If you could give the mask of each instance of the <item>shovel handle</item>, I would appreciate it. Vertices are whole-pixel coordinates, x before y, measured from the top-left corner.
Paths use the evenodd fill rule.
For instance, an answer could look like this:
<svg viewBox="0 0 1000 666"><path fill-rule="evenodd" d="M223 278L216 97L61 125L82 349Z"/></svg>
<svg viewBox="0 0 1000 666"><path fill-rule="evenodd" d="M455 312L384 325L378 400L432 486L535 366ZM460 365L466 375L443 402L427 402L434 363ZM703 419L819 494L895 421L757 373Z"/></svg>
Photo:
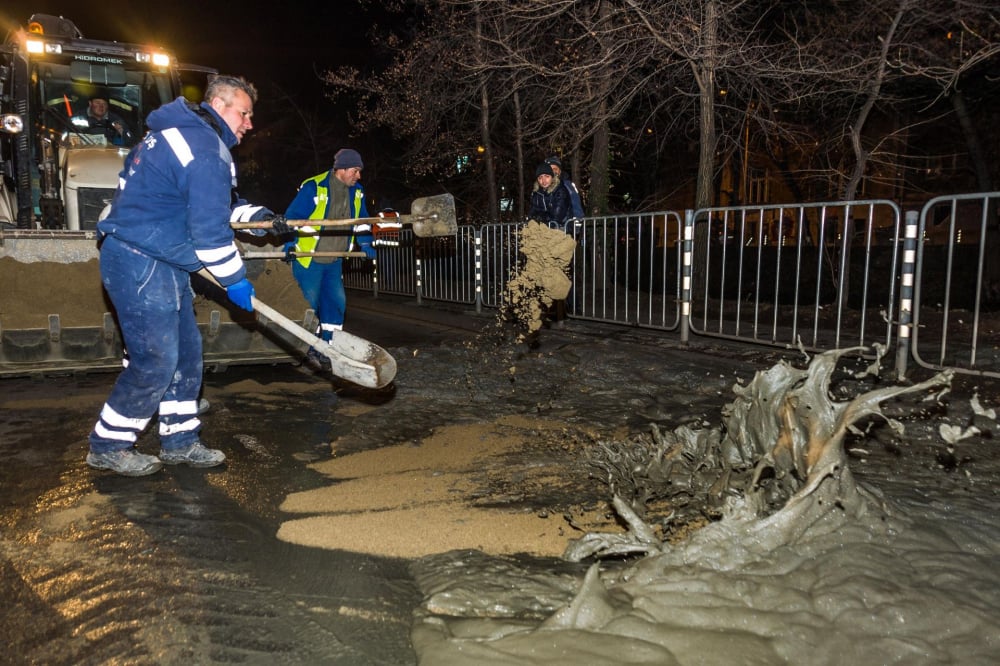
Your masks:
<svg viewBox="0 0 1000 666"><path fill-rule="evenodd" d="M314 220L286 220L286 224L292 227L301 227L305 226L322 227L353 226L359 224L381 223L385 225L396 225L420 221L436 219L438 215L422 216L400 215L394 218L374 217L369 217L333 220L324 219ZM229 225L234 229L272 229L272 222L266 220L254 222L236 222Z"/></svg>
<svg viewBox="0 0 1000 666"><path fill-rule="evenodd" d="M248 251L241 255L241 259L284 259L289 256L294 259L300 257L324 257L347 258L366 258L367 255L363 252L295 252L288 255L282 252L252 251Z"/></svg>
<svg viewBox="0 0 1000 666"><path fill-rule="evenodd" d="M305 329L297 323L261 301L256 296L252 296L251 301L255 313L276 325L329 358L334 372L339 377L368 388L382 388L391 382L396 372L396 361L385 350L372 343L344 331L336 343L327 342ZM214 286L223 287L208 270L203 268L196 272Z"/></svg>

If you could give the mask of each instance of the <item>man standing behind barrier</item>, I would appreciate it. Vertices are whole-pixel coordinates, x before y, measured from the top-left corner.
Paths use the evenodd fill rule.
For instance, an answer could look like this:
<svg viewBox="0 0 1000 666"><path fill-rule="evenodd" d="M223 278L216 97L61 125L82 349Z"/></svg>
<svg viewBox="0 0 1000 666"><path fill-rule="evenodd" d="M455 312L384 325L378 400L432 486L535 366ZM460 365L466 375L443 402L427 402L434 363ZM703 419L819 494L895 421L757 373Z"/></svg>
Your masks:
<svg viewBox="0 0 1000 666"><path fill-rule="evenodd" d="M571 217L577 219L581 219L585 216L581 196L577 187L570 178L569 174L562 169L561 160L556 156L551 156L544 161L549 165L555 177L557 177L569 195L571 208Z"/></svg>
<svg viewBox="0 0 1000 666"><path fill-rule="evenodd" d="M319 338L330 342L336 332L343 329L346 309L346 292L343 282L343 258L314 256L318 252L349 252L357 245L369 259L376 259L371 224L361 224L351 227L331 228L300 226L296 240L286 245L294 275L306 300L319 318ZM344 148L336 153L332 170L311 177L302 183L297 194L285 212L286 219L335 220L368 217L363 188L359 181L364 167L360 154L352 149ZM330 365L329 357L311 348L307 354L314 365L328 370Z"/></svg>
<svg viewBox="0 0 1000 666"><path fill-rule="evenodd" d="M206 448L199 440L198 398L203 376L201 335L195 318L190 274L206 268L226 290L230 299L239 307L252 312L253 291L229 226L235 215L264 220L273 214L264 207L232 206L235 170L230 152L250 129L256 90L250 83L239 77L217 76L210 82L200 107L180 97L149 114L149 132L127 157L108 216L98 223L102 283L115 307L129 359L116 382L89 437L90 450L85 461L92 467L130 476L143 476L160 470L162 463L209 467L225 461L222 451ZM138 453L134 445L155 412L159 412L160 457ZM279 218L276 231L288 228Z"/></svg>
<svg viewBox="0 0 1000 666"><path fill-rule="evenodd" d="M531 194L528 218L548 225L563 225L571 215L571 205L568 192L561 185L559 178L555 176L553 168L547 163L543 162L536 168L534 185Z"/></svg>
<svg viewBox="0 0 1000 666"><path fill-rule="evenodd" d="M558 176L554 172L554 168L547 162L542 162L536 169L536 177L531 196L531 203L529 213L529 219L557 228L561 231L565 231L564 225L572 215L570 197L567 189L563 187ZM557 327L562 328L566 317L566 300L559 300L554 302L554 322Z"/></svg>

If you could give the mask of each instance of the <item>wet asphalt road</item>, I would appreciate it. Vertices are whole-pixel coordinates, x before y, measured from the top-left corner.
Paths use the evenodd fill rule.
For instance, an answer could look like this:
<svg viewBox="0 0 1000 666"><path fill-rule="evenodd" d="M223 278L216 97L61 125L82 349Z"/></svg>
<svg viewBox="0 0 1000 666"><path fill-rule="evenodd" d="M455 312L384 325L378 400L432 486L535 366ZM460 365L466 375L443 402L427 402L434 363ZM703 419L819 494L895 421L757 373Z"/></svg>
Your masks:
<svg viewBox="0 0 1000 666"><path fill-rule="evenodd" d="M278 507L287 494L323 483L306 465L330 454L328 443L350 425L323 417L338 398L328 382L291 365L240 367L206 374L205 394L213 405L203 417L205 443L225 450L228 462L211 471L169 466L154 476L131 480L85 466L86 438L116 373L0 381L0 516L0 638L4 645L0 663L86 664L99 663L159 664L236 663L412 664L416 658L409 644L410 614L421 600L404 562L289 545L274 539L281 517ZM463 316L426 321L426 309L407 304L384 316L378 302L353 297L348 329L387 347L472 335L483 319ZM296 388L292 400L249 392L228 392L227 387L247 380ZM142 451L155 452L159 445L148 431L139 442Z"/></svg>

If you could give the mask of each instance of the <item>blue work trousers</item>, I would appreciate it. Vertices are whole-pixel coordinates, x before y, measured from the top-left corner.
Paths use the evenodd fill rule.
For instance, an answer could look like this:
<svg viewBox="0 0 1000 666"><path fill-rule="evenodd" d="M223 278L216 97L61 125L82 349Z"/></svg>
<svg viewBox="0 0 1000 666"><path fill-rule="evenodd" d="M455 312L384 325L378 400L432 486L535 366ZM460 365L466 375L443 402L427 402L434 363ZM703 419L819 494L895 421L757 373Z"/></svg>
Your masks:
<svg viewBox="0 0 1000 666"><path fill-rule="evenodd" d="M337 259L332 262L324 263L313 260L308 267L304 267L297 260L292 263L293 274L299 285L305 299L316 313L320 323L319 338L330 342L335 331L342 329L345 317L346 305L346 292L343 281L342 268L342 259Z"/></svg>
<svg viewBox="0 0 1000 666"><path fill-rule="evenodd" d="M201 423L197 416L198 398L203 377L202 338L196 322L189 273L147 256L112 237L104 239L100 255L100 266L103 285L116 310L124 344L128 352L128 362L114 385L89 438L91 451L100 453L132 447L155 413L159 411L159 438L163 449L180 449L198 441Z"/></svg>

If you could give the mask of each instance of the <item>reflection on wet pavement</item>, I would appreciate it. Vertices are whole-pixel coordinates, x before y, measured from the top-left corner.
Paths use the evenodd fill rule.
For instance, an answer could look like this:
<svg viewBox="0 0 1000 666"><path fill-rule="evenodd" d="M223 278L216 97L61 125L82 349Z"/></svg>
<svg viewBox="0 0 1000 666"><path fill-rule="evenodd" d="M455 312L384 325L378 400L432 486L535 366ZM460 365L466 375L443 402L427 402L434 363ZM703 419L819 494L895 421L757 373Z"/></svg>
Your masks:
<svg viewBox="0 0 1000 666"><path fill-rule="evenodd" d="M0 441L3 548L0 554L5 611L1 625L8 657L24 663L276 663L401 664L414 660L408 639L409 610L418 598L402 562L299 547L276 541L277 508L286 493L317 481L300 461L325 455L331 427L296 408L306 402L321 410L337 402L329 386L285 367L234 371L208 377L206 390L213 407L204 417L206 439L225 450L230 461L221 469L195 470L180 465L139 480L91 470L84 463L86 433L114 375L38 380L6 380ZM226 391L251 376L253 384L266 373L269 387L294 398L294 404L273 404L267 395ZM156 451L155 438L146 434L139 448Z"/></svg>

